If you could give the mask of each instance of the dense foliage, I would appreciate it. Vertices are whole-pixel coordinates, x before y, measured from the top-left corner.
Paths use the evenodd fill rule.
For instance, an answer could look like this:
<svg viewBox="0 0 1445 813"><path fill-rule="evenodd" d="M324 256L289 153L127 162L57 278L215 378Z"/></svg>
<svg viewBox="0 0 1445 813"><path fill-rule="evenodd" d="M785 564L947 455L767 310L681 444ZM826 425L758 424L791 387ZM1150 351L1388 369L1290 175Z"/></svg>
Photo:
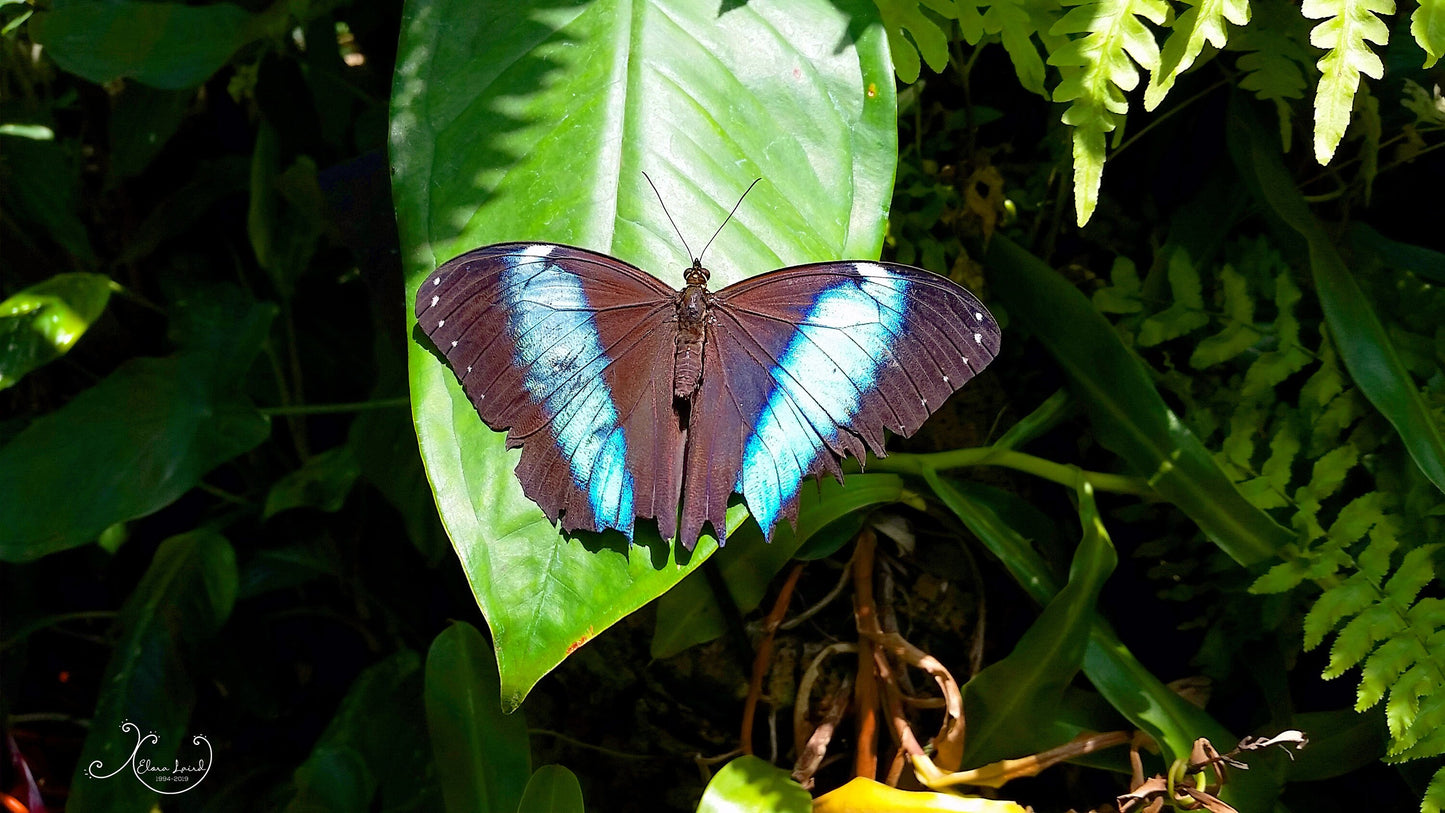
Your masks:
<svg viewBox="0 0 1445 813"><path fill-rule="evenodd" d="M199 3L0 0L0 713L6 737L0 789L10 807L86 810L1013 810L1205 805L1212 810L1445 808L1445 598L1438 576L1445 536L1445 65L1445 2L1375 2L842 0L593 2ZM716 286L789 263L882 255L952 276L978 292L1005 324L1003 356L897 451L805 493L799 521L768 542L737 504L726 549L706 537L691 555L650 533L561 537L519 487L503 437L482 425L452 376L409 322L416 285L440 262L469 247L516 238L573 243L617 255L677 284L687 260L641 171L652 175L686 238L706 239L752 179L763 177L707 255Z"/></svg>

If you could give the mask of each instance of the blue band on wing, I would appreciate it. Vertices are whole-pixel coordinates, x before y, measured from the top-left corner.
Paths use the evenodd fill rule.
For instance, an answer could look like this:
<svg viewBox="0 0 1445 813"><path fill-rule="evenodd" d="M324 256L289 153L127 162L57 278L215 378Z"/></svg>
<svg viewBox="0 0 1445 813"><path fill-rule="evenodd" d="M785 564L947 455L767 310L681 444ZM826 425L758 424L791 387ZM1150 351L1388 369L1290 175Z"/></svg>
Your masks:
<svg viewBox="0 0 1445 813"><path fill-rule="evenodd" d="M736 489L745 495L749 508L768 536L782 509L796 494L801 481L838 427L848 425L858 410L862 396L874 386L880 365L890 356L888 347L901 328L908 282L878 265L859 263L853 267L866 282L847 278L823 290L789 343L784 355L769 372L775 384L747 442Z"/></svg>
<svg viewBox="0 0 1445 813"><path fill-rule="evenodd" d="M626 467L626 444L610 390L602 374L611 361L602 347L584 291L577 276L546 261L554 246L539 243L514 256L503 282L509 319L508 330L515 342L517 365L528 371L523 386L535 402L542 404L551 421L552 432L576 482L585 486L598 527L614 527L631 536L635 517L633 511L633 479Z"/></svg>

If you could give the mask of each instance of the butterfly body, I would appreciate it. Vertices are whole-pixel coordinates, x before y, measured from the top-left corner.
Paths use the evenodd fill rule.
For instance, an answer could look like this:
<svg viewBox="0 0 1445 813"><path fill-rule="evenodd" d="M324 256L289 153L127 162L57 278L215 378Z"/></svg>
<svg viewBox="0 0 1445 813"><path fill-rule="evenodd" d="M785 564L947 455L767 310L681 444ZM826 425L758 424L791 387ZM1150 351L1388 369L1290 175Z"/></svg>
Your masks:
<svg viewBox="0 0 1445 813"><path fill-rule="evenodd" d="M482 420L523 451L516 471L525 493L566 530L616 529L631 537L636 517L654 518L664 539L676 537L690 550L708 525L723 542L728 499L739 492L767 535L781 518L795 518L800 481L826 471L841 478L840 458L884 453L884 430L911 435L944 400L992 359L999 345L999 327L975 297L954 283L924 270L882 262L848 261L790 267L749 278L712 293L707 287L709 272L695 259L679 291L623 261L587 250L550 243L509 243L479 248L444 263L423 282L416 299L417 322L448 361Z"/></svg>
<svg viewBox="0 0 1445 813"><path fill-rule="evenodd" d="M677 295L676 323L677 327L676 345L677 349L674 366L674 396L679 399L690 399L697 389L702 373L703 348L705 343L710 293L706 286L711 273L701 266L700 260L695 259L692 266L685 274L686 285Z"/></svg>

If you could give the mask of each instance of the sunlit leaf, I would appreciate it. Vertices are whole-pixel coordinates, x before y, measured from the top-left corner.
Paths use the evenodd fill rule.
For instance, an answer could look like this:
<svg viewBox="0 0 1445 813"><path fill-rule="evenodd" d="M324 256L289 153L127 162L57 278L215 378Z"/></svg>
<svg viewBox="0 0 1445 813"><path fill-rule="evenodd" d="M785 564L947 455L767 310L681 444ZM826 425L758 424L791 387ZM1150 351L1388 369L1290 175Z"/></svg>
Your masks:
<svg viewBox="0 0 1445 813"><path fill-rule="evenodd" d="M788 772L750 754L730 761L710 781L697 808L697 813L753 813L758 810L773 813L807 813L813 810L812 798L805 789L789 776Z"/></svg>
<svg viewBox="0 0 1445 813"><path fill-rule="evenodd" d="M0 303L0 390L12 386L25 374L68 352L103 311L115 286L107 276L87 273L67 273L58 275L21 291Z"/></svg>

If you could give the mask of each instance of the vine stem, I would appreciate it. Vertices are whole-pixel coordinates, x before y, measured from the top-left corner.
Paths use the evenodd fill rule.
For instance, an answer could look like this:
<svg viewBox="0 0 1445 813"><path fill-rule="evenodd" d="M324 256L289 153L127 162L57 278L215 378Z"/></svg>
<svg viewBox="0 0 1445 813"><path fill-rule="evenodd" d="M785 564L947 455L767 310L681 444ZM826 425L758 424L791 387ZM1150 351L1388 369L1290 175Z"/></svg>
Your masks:
<svg viewBox="0 0 1445 813"><path fill-rule="evenodd" d="M1082 470L1072 465L1058 463L1014 450L989 446L923 454L897 453L870 462L870 470L922 476L926 470L937 471L974 466L990 465L1014 469L1073 488L1081 477L1097 491L1152 497L1157 495L1143 477Z"/></svg>
<svg viewBox="0 0 1445 813"><path fill-rule="evenodd" d="M261 409L261 413L271 416L283 416L325 414L356 412L377 409L399 408L410 405L410 398L404 396L392 398L358 402L327 404L286 405Z"/></svg>

